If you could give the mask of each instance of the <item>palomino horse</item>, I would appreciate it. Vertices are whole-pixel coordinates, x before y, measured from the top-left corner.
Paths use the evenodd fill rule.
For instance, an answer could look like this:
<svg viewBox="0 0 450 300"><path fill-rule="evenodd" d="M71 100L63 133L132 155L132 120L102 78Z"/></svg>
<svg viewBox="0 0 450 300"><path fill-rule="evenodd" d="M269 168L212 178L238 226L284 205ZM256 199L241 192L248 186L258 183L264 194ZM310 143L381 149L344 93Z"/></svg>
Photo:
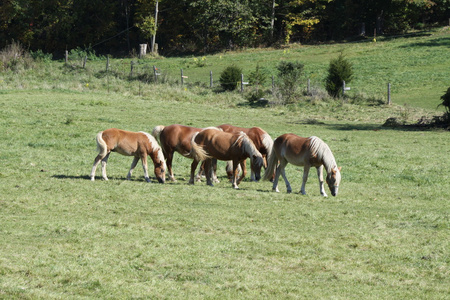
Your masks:
<svg viewBox="0 0 450 300"><path fill-rule="evenodd" d="M323 180L323 167L325 167L327 173L326 180L332 195L335 196L338 194L338 188L341 180L340 167L338 168L334 157L328 145L319 138L314 136L307 138L300 137L293 134L284 134L275 139L273 149L269 156L268 163L268 167L264 175L264 179L267 180L271 178L277 163L279 161L275 176L273 183L273 190L279 193L278 186L278 180L281 173L285 182L288 194L293 191L285 174L285 166L289 163L299 166L304 166L303 180L300 192L306 195L305 186L311 166L316 167L319 180L320 190L321 195L327 197L324 187Z"/></svg>
<svg viewBox="0 0 450 300"><path fill-rule="evenodd" d="M190 158L191 146L191 140L194 134L201 131L203 129L183 125L173 124L175 125L165 126L161 125L157 126L153 129L152 134L155 138L159 139L164 156L165 156L168 169L169 177L171 181L175 181L172 166L173 156L175 151L186 157Z"/></svg>
<svg viewBox="0 0 450 300"><path fill-rule="evenodd" d="M140 158L142 160L142 164L146 181L151 182L148 173L147 156L150 156L154 164L154 173L159 183L165 183L165 172L166 166L163 154L161 148L153 136L144 132L133 132L112 128L99 132L96 137L97 147L99 153L94 162L90 176L92 181L94 181L96 169L100 161L102 161L102 175L104 180L108 180L106 173L106 165L111 152L117 152L126 156L134 156L127 178L129 180L135 167Z"/></svg>
<svg viewBox="0 0 450 300"><path fill-rule="evenodd" d="M250 157L256 177L260 177L260 170L263 164L263 160L262 156L248 136L244 133L229 133L214 129L206 129L196 134L192 139L192 157L194 157L194 161L191 166L191 178L190 183L193 183L195 170L199 161L205 161L205 171L207 180L207 184L212 186L213 173L212 162L213 158L220 160L227 161L231 160L233 163L233 173L232 184L233 188L237 189L240 182L237 178L237 169L239 164L246 159Z"/></svg>
<svg viewBox="0 0 450 300"><path fill-rule="evenodd" d="M235 133L244 132L251 139L258 151L262 154L264 161L264 167L266 167L266 160L268 155L271 151L273 146L273 141L270 135L265 131L259 127L246 128L233 126L228 124L223 124L216 127L220 128L225 132ZM246 174L246 165L245 160L241 163L242 173L241 178L244 178ZM252 181L258 181L260 178L255 177L255 173L252 171L255 169L253 165L251 168L251 177L250 177ZM228 169L228 163L227 166Z"/></svg>

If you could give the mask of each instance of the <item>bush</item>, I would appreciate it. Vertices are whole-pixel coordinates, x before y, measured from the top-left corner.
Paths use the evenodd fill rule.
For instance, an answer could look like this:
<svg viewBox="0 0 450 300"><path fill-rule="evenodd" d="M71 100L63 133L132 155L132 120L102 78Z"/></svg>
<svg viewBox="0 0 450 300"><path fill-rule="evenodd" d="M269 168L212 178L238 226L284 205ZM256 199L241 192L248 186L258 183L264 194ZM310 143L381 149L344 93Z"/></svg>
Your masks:
<svg viewBox="0 0 450 300"><path fill-rule="evenodd" d="M342 90L343 80L347 83L351 82L353 75L353 70L352 65L349 61L345 59L345 58L342 52L338 58L331 60L328 71L328 75L326 79L326 89L330 96L337 97L342 94Z"/></svg>
<svg viewBox="0 0 450 300"><path fill-rule="evenodd" d="M30 56L28 52L24 49L20 43L14 41L10 44L0 51L0 70L10 70L14 72L19 72L23 70L33 68L33 60Z"/></svg>
<svg viewBox="0 0 450 300"><path fill-rule="evenodd" d="M449 86L446 93L439 98L442 100L442 103L438 105L440 106L444 106L445 109L447 114L450 114L450 88Z"/></svg>
<svg viewBox="0 0 450 300"><path fill-rule="evenodd" d="M220 84L224 90L228 91L232 91L236 89L238 84L239 83L241 79L242 69L234 65L228 67L221 73L219 81L220 81Z"/></svg>
<svg viewBox="0 0 450 300"><path fill-rule="evenodd" d="M292 103L294 98L298 91L299 87L300 80L303 73L304 64L298 62L290 62L282 61L277 65L278 75L278 88L284 103Z"/></svg>

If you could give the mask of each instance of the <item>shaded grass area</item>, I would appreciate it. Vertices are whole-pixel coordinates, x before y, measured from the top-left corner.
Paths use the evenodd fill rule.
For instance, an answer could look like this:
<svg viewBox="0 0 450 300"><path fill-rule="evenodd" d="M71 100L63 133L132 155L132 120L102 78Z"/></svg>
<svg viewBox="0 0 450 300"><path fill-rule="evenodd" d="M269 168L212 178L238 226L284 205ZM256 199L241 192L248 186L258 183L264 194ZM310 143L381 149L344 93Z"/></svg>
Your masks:
<svg viewBox="0 0 450 300"><path fill-rule="evenodd" d="M403 107L372 107L351 105L251 108L238 105L242 98L212 99L179 89L167 90L174 97L168 98L159 89L151 96L141 97L85 92L35 91L5 92L0 99L0 137L2 141L0 180L0 287L0 298L38 299L115 298L235 298L244 299L267 298L368 298L445 298L449 292L449 174L445 167L450 163L448 131L410 131L381 128L382 121L393 114L402 115ZM261 126L274 137L290 131L303 136L317 135L328 143L342 169L343 178L338 198L320 197L316 174L312 171L306 187L308 196L299 195L302 168L288 165L287 174L295 193L286 195L284 186L280 182L281 193L271 193L271 182L253 183L245 179L236 192L225 178L224 163L219 163L220 183L208 188L204 182L191 186L187 184L190 161L176 154L174 161L176 182L163 185L144 182L142 168L136 168L131 181L124 180L132 159L112 153L108 165L109 181L89 181L88 177L95 154L95 136L98 131L111 127L149 131L156 125L178 123L201 127L229 123L244 126ZM410 115L423 113L412 109Z"/></svg>

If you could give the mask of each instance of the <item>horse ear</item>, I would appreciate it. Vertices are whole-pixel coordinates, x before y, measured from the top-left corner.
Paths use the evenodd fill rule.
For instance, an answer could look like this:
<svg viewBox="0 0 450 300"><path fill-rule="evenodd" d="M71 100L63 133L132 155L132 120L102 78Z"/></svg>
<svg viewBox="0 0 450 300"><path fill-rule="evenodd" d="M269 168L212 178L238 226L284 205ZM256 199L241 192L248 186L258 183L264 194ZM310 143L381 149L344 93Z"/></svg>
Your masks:
<svg viewBox="0 0 450 300"><path fill-rule="evenodd" d="M341 171L342 167L338 167L338 170Z"/></svg>

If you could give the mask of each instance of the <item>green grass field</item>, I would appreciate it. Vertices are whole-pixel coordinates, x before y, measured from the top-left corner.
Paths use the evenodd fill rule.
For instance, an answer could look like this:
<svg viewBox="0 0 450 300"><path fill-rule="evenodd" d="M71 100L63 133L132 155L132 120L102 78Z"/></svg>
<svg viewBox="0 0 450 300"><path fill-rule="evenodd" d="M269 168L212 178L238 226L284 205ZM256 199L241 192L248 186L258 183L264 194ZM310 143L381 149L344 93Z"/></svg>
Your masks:
<svg viewBox="0 0 450 300"><path fill-rule="evenodd" d="M250 108L239 94L219 93L193 86L142 85L140 97L137 84L110 78L109 91L104 78L97 78L95 70L78 70L64 74L56 63L44 65L43 72L1 73L0 108L0 136L2 143L0 156L0 299L359 299L447 299L450 292L449 222L450 176L450 142L448 130L387 129L381 126L388 117L395 117L413 123L423 115L436 114L435 105L448 86L446 78L428 81L438 97L431 98L425 85L416 93L407 80L398 96L406 97L408 88L412 96L408 105L372 106L338 102ZM178 181L164 184L145 183L141 166L135 169L132 180L126 181L126 175L132 159L113 152L108 163L108 182L101 181L99 168L95 183L88 178L96 154L95 136L98 131L112 127L136 131L151 131L154 126L176 123L200 127L229 123L245 127L260 126L275 137L289 131L304 136L318 135L329 145L342 169L342 180L338 197L321 198L315 172L311 172L305 197L299 194L302 168L288 165L287 174L295 193L286 194L284 184L280 180L280 193L271 193L271 183L243 181L239 190L233 190L225 178L224 163L219 163L219 183L210 188L203 182L192 186L187 184L190 161L176 154L173 167ZM392 47L399 40L373 44L300 47L299 52L338 53L339 47L348 47L346 52L353 61L367 61L357 57L359 47ZM441 57L430 59L436 70L405 64L405 80L423 71L423 79L443 71L437 62ZM448 50L448 34L429 49ZM430 37L404 39L402 43L427 44ZM263 61L269 53L259 50L250 55ZM418 96L426 95L435 103L422 105ZM366 73L376 77L365 64ZM399 49L428 50L396 46ZM391 73L402 72L398 66ZM249 51L232 55L248 55Z"/></svg>

